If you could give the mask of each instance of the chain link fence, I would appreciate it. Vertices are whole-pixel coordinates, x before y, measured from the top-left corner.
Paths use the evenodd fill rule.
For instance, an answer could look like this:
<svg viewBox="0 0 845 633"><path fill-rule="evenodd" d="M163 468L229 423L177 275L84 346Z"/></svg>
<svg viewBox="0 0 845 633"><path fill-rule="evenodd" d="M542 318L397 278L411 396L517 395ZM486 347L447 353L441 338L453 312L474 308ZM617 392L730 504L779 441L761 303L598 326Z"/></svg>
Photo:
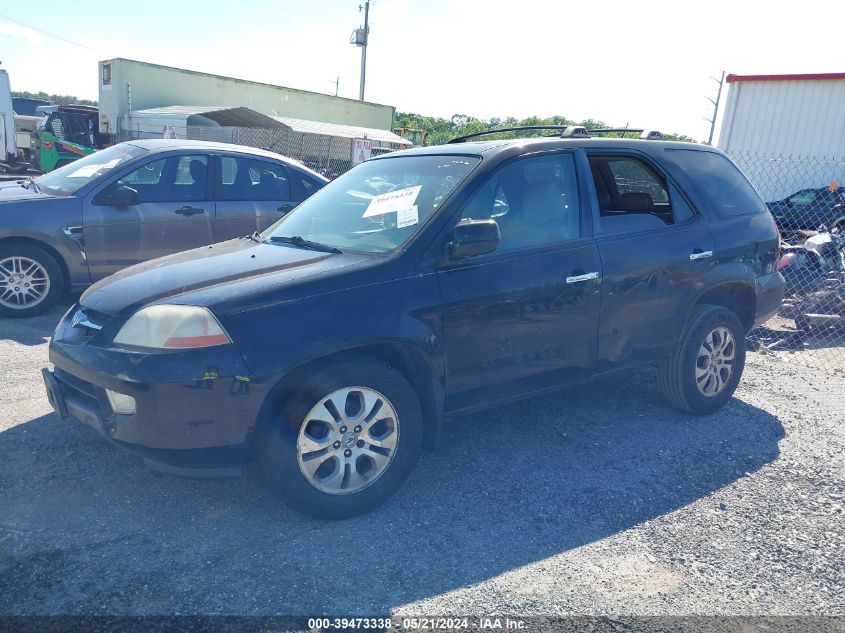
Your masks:
<svg viewBox="0 0 845 633"><path fill-rule="evenodd" d="M780 312L767 323L751 332L749 339L752 348L762 351L795 351L794 359L809 365L845 375L845 187L845 158L838 159L825 157L769 155L753 153L734 153L730 156L741 168L766 202L781 232L781 256L778 267L786 282L786 295Z"/></svg>

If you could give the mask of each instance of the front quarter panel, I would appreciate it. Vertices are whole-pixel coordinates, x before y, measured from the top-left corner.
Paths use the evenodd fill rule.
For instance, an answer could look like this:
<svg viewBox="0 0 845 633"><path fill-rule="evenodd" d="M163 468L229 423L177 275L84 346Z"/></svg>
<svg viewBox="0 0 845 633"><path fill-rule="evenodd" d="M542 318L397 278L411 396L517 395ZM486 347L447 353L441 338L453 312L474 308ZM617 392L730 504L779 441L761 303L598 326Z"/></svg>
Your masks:
<svg viewBox="0 0 845 633"><path fill-rule="evenodd" d="M90 283L81 230L82 223L81 200L74 196L57 198L47 197L29 200L0 203L0 241L26 241L46 245L58 254L63 261L59 263L67 268L70 285L80 287Z"/></svg>
<svg viewBox="0 0 845 633"><path fill-rule="evenodd" d="M385 344L412 348L430 368L435 379L442 380L442 328L439 310L439 293L435 275L430 273L402 277L391 280L356 286L221 317L221 321L240 351L251 372L258 377L280 377L302 364L338 353L368 346Z"/></svg>

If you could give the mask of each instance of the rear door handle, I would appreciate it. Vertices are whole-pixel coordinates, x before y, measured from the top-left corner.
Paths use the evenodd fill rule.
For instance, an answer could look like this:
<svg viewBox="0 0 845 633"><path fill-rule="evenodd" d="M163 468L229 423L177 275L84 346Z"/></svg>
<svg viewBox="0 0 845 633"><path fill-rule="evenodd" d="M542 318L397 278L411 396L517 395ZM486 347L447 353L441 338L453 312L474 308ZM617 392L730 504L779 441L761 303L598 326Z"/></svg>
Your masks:
<svg viewBox="0 0 845 633"><path fill-rule="evenodd" d="M713 251L707 250L709 251L703 251L697 250L689 255L689 259L692 261L709 258L713 256Z"/></svg>
<svg viewBox="0 0 845 633"><path fill-rule="evenodd" d="M290 204L286 203L277 207L277 211L282 214L285 214L291 211L295 206L294 204Z"/></svg>
<svg viewBox="0 0 845 633"><path fill-rule="evenodd" d="M577 283L592 280L599 278L599 272L591 272L589 273L566 277L566 283L569 284Z"/></svg>
<svg viewBox="0 0 845 633"><path fill-rule="evenodd" d="M181 208L176 210L175 213L181 215L190 216L201 213L204 213L204 209L200 208L197 208L186 205Z"/></svg>

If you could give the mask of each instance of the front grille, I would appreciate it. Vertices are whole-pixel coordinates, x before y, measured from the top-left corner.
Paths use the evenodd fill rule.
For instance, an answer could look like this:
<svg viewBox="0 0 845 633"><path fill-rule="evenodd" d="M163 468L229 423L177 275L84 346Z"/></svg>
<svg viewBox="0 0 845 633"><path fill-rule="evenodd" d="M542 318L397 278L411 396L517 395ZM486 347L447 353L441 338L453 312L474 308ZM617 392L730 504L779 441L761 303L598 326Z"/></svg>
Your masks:
<svg viewBox="0 0 845 633"><path fill-rule="evenodd" d="M75 326L84 327L90 330L100 330L107 324L110 319L108 315L86 307L80 307L73 319Z"/></svg>
<svg viewBox="0 0 845 633"><path fill-rule="evenodd" d="M55 378L62 384L72 389L80 394L96 401L96 393L94 385L86 381L76 377L56 367L54 374Z"/></svg>

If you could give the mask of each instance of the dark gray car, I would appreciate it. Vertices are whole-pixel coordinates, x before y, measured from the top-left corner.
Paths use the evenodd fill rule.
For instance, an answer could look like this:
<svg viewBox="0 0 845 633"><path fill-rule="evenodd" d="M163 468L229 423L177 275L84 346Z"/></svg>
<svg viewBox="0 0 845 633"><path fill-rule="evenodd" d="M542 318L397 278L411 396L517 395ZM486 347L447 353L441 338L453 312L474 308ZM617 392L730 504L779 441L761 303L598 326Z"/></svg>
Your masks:
<svg viewBox="0 0 845 633"><path fill-rule="evenodd" d="M38 178L0 183L0 316L21 317L34 315L53 305L65 290L79 290L127 266L158 257L264 230L328 181L324 177L296 162L274 153L253 148L210 142L156 139L125 142L105 149Z"/></svg>

